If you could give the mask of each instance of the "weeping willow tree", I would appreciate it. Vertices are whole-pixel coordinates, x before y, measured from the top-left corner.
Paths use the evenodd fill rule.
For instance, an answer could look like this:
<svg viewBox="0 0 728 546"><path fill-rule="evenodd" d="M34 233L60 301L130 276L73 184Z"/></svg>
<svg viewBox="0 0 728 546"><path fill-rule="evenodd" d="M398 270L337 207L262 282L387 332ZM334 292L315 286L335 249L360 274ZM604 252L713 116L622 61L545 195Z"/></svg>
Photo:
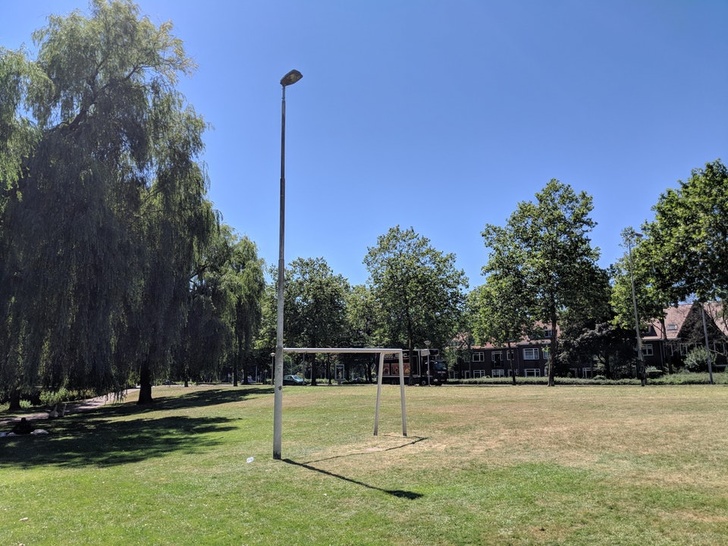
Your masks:
<svg viewBox="0 0 728 546"><path fill-rule="evenodd" d="M188 317L182 347L176 363L177 375L182 377L187 385L189 378L218 377L223 368L232 368L234 386L238 385L238 372L242 369L244 380L247 384L248 363L253 342L261 321L261 301L265 286L262 260L258 258L256 245L247 237L239 238L229 226L222 224L190 277L191 288L188 300Z"/></svg>
<svg viewBox="0 0 728 546"><path fill-rule="evenodd" d="M233 369L233 381L237 386L239 370L243 375L243 382L247 384L250 371L249 362L254 339L262 321L262 311L261 302L265 288L265 281L263 269L263 261L258 257L256 244L246 236L236 241L232 249L232 256L224 279L226 288L232 296L235 348L235 357Z"/></svg>
<svg viewBox="0 0 728 546"><path fill-rule="evenodd" d="M4 312L1 336L0 374L6 398L16 399L22 390L41 383L48 387L90 388L98 392L118 391L136 379L142 384L141 403L151 402L151 386L156 375L163 372L184 325L189 272L217 221L206 196L207 178L200 160L204 123L175 88L178 78L195 68L167 23L155 27L130 1L93 0L88 18L78 11L64 17L50 16L47 27L34 33L38 58L31 59L24 51L0 51L0 186L3 190L0 226L1 274L0 310Z"/></svg>

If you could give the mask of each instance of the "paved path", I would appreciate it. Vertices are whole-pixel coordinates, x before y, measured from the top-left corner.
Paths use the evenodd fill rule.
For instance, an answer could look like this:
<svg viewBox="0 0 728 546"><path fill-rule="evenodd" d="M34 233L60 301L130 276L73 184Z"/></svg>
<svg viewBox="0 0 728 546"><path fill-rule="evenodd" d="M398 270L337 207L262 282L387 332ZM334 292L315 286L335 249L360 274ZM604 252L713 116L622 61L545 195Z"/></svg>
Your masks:
<svg viewBox="0 0 728 546"><path fill-rule="evenodd" d="M73 413L77 413L92 410L104 405L117 402L116 397L112 394L84 400L73 401L66 404L66 415ZM24 413L8 414L0 416L0 431L8 426L12 427L15 422L19 421L21 417L25 417L28 421L32 422L49 419L49 415L50 411L39 411L32 413Z"/></svg>

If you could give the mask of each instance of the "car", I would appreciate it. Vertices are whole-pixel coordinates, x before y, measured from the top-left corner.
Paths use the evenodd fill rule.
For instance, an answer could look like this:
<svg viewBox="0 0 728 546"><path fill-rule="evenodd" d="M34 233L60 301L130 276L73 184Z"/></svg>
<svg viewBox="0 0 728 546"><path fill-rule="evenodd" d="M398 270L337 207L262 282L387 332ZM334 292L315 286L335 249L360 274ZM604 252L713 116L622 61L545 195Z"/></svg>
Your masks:
<svg viewBox="0 0 728 546"><path fill-rule="evenodd" d="M296 375L285 375L283 378L283 385L305 385L305 381L300 377Z"/></svg>

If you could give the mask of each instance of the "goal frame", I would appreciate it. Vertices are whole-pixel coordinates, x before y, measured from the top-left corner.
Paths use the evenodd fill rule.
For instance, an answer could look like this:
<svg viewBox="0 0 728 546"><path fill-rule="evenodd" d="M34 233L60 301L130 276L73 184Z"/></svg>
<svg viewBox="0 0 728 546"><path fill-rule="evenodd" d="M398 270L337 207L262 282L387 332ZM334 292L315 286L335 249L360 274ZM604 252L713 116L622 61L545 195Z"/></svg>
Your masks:
<svg viewBox="0 0 728 546"><path fill-rule="evenodd" d="M407 437L407 420L405 394L405 387L403 357L403 349L389 348L375 348L371 347L359 348L351 348L309 347L299 348L283 347L283 354L379 354L377 381L377 391L375 407L374 426L373 435L377 437L379 429L379 412L380 408L384 359L385 355L397 355L399 363L400 395L401 414L402 424L402 436ZM274 430L274 438L281 437L281 430Z"/></svg>

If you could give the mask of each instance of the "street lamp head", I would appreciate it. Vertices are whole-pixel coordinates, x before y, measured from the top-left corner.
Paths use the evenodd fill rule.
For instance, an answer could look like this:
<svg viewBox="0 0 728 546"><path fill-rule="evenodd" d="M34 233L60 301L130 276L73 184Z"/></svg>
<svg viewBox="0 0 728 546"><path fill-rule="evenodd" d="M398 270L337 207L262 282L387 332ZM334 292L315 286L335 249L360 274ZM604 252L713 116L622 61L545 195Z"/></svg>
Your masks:
<svg viewBox="0 0 728 546"><path fill-rule="evenodd" d="M288 72L280 81L281 85L284 87L294 84L300 80L303 76L299 71L294 69Z"/></svg>

